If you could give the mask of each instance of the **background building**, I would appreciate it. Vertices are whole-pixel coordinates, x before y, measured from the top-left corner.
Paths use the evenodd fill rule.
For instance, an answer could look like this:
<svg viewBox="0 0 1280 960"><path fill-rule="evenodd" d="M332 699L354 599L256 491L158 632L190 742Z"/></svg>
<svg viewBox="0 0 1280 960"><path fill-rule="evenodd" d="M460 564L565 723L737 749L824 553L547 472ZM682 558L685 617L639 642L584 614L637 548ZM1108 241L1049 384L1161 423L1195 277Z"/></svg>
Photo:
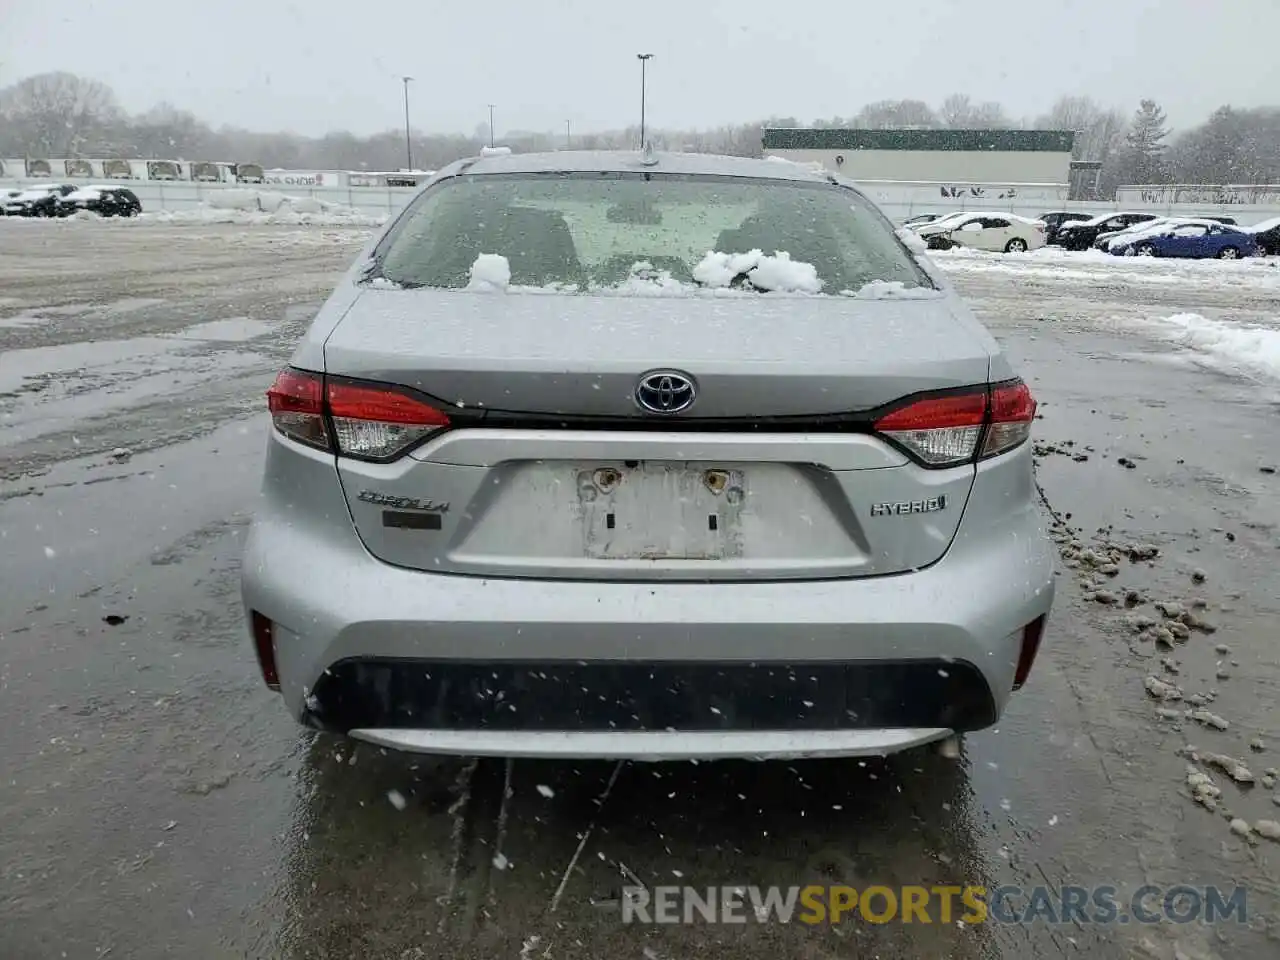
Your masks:
<svg viewBox="0 0 1280 960"><path fill-rule="evenodd" d="M763 153L805 163L820 162L828 169L858 181L888 181L929 182L966 186L978 184L1022 185L1039 184L1067 185L1070 181L1074 133L1067 131L1019 130L791 128L766 128L763 132Z"/></svg>

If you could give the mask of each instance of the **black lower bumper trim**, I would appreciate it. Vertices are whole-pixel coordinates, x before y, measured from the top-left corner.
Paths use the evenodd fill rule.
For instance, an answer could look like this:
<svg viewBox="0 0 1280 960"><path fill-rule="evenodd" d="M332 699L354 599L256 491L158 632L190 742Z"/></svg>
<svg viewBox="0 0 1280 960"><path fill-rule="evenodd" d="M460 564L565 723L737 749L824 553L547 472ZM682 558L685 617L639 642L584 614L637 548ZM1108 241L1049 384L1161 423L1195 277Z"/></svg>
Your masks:
<svg viewBox="0 0 1280 960"><path fill-rule="evenodd" d="M970 663L936 660L792 663L427 661L380 659L349 659L333 664L314 686L304 722L339 733L361 728L527 731L642 731L841 730L945 727L961 732L985 728L996 722L995 704L983 675Z"/></svg>

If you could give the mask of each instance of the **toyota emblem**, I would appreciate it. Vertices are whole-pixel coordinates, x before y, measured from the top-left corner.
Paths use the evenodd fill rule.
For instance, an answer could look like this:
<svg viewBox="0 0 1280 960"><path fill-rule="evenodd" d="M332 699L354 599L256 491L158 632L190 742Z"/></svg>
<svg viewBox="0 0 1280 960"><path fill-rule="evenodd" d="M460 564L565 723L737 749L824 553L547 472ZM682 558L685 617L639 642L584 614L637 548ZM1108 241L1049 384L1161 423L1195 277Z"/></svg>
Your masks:
<svg viewBox="0 0 1280 960"><path fill-rule="evenodd" d="M681 412L687 409L694 403L696 396L696 384L691 376L672 370L656 370L641 375L635 391L635 399L638 406L645 411L660 414L672 414Z"/></svg>

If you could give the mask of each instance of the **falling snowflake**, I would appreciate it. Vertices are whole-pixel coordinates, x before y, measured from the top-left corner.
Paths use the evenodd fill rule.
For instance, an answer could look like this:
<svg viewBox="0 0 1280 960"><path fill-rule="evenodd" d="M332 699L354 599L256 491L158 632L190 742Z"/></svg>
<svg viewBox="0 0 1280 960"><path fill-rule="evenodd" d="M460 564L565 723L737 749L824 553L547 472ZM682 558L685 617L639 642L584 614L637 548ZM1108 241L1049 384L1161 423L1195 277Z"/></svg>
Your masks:
<svg viewBox="0 0 1280 960"><path fill-rule="evenodd" d="M397 790L388 790L387 797L390 803L398 810L404 810L407 804L405 797Z"/></svg>

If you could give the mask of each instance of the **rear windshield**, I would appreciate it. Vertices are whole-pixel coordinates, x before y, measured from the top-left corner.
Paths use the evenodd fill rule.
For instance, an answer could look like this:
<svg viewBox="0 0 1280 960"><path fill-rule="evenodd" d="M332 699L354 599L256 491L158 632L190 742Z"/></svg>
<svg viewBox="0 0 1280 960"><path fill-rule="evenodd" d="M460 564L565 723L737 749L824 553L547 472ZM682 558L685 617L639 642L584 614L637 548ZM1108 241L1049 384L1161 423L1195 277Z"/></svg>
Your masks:
<svg viewBox="0 0 1280 960"><path fill-rule="evenodd" d="M464 176L447 180L421 194L379 246L371 274L400 285L460 288L491 282L510 287L549 287L568 292L656 285L674 291L721 287L755 290L838 294L871 290L933 290L930 280L894 234L892 225L861 194L833 185L746 178L700 177L666 174L577 174Z"/></svg>

